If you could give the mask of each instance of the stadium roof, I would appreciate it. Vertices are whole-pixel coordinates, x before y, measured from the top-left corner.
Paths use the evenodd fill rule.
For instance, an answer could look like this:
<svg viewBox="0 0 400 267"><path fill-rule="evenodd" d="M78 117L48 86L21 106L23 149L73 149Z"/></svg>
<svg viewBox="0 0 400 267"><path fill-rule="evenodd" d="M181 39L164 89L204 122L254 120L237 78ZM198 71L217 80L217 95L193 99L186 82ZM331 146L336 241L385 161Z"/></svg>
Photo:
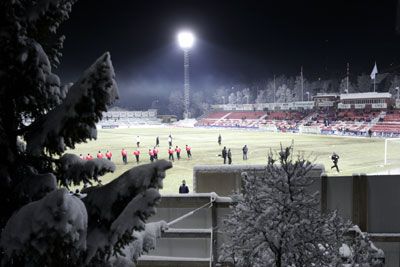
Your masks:
<svg viewBox="0 0 400 267"><path fill-rule="evenodd" d="M393 96L389 93L384 93L372 92L368 92L366 93L357 93L341 94L340 97L341 100L362 99L381 98L390 98Z"/></svg>
<svg viewBox="0 0 400 267"><path fill-rule="evenodd" d="M336 93L318 93L313 97L336 97L340 95Z"/></svg>

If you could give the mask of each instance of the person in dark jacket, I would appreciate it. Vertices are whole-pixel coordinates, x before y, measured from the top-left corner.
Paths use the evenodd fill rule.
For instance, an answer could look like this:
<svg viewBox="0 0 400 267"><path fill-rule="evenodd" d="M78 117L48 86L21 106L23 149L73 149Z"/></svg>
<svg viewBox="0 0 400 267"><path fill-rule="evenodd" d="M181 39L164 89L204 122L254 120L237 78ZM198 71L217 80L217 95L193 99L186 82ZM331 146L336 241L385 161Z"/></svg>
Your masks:
<svg viewBox="0 0 400 267"><path fill-rule="evenodd" d="M159 136L157 136L156 139L156 145L154 146L159 147Z"/></svg>
<svg viewBox="0 0 400 267"><path fill-rule="evenodd" d="M227 155L228 159L228 164L232 164L232 156L231 149L228 149Z"/></svg>
<svg viewBox="0 0 400 267"><path fill-rule="evenodd" d="M184 194L189 193L189 189L187 185L186 184L185 179L184 181L183 179L182 184L179 188L179 192L180 194Z"/></svg>
<svg viewBox="0 0 400 267"><path fill-rule="evenodd" d="M246 144L242 149L243 153L243 160L247 160L248 158L247 159L248 148Z"/></svg>
<svg viewBox="0 0 400 267"><path fill-rule="evenodd" d="M221 145L222 139L221 134L219 134L218 139L218 144Z"/></svg>
<svg viewBox="0 0 400 267"><path fill-rule="evenodd" d="M331 159L334 165L331 168L331 169L336 168L337 172L341 172L340 171L337 164L338 164L339 156L340 155L337 155L334 151L331 157Z"/></svg>
<svg viewBox="0 0 400 267"><path fill-rule="evenodd" d="M224 161L224 164L226 164L227 155L227 151L225 145L224 148L222 150L222 154L221 155Z"/></svg>

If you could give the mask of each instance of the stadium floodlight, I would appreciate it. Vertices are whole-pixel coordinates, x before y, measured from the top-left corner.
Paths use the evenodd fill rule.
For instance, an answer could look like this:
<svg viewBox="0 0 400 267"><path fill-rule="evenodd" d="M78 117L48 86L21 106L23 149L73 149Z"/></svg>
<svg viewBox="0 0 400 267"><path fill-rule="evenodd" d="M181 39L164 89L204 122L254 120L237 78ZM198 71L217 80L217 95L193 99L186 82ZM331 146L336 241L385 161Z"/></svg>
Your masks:
<svg viewBox="0 0 400 267"><path fill-rule="evenodd" d="M179 33L177 37L179 45L183 50L184 52L184 112L183 116L185 120L186 119L190 118L189 108L190 100L190 87L189 66L190 68L189 61L189 51L192 47L194 43L195 38L193 34L189 31L183 31Z"/></svg>
<svg viewBox="0 0 400 267"><path fill-rule="evenodd" d="M194 36L191 32L187 31L183 31L178 34L178 42L181 48L185 50L185 49L189 49L193 46L194 42Z"/></svg>

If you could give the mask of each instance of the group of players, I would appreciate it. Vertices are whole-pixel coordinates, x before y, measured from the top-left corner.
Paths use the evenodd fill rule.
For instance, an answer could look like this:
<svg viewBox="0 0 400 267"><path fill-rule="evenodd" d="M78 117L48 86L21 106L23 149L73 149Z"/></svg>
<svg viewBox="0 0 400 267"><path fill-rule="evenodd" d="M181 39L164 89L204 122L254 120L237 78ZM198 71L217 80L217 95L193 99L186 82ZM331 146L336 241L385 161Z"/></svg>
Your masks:
<svg viewBox="0 0 400 267"><path fill-rule="evenodd" d="M168 159L171 161L175 161L175 157L178 161L181 159L181 153L182 149L178 146L173 147L173 141L171 133L168 137ZM149 158L151 163L158 159L159 153L159 149L160 143L159 138L157 135L155 145L153 148L149 148L148 153ZM136 138L136 149L132 153L135 157L137 165L140 161L140 157L141 153L140 148L140 138L138 135ZM108 149L105 155L99 150L96 156L98 159L107 158L108 160L112 160L112 154ZM124 148L122 148L121 153L122 160L124 164L128 164L128 151ZM188 161L192 158L191 148L189 145L185 145L185 149ZM86 160L91 160L94 158L89 152L85 157L80 153L80 158ZM175 156L176 153L176 158Z"/></svg>
<svg viewBox="0 0 400 267"><path fill-rule="evenodd" d="M181 153L182 149L178 146L173 147L173 139L171 133L168 137L168 159L171 161L180 160L181 158ZM153 148L149 148L148 153L149 158L151 163L158 159L159 155L159 151L160 141L158 135L155 141L155 145ZM223 164L232 164L232 154L231 149L224 146L222 150L220 155L223 159ZM133 154L135 157L137 165L140 161L140 157L141 153L140 148L140 138L138 135L136 138L136 145L137 147ZM104 154L99 150L96 157L100 159L105 158L111 160L113 155L111 151L107 150L108 151ZM333 165L330 169L336 168L337 172L339 172L338 164L339 156L334 152L331 158ZM122 148L121 152L122 160L124 164L128 164L128 153L126 149ZM245 144L242 149L242 154L243 160L248 160L248 148ZM189 145L185 145L185 150L187 155L187 159L190 160L192 157L191 148ZM93 157L89 152L85 157L81 153L79 158L92 161ZM222 137L220 133L217 140L220 147L222 143Z"/></svg>
<svg viewBox="0 0 400 267"><path fill-rule="evenodd" d="M223 164L232 164L232 153L230 148L227 149L226 146L224 146L221 153L221 154L217 155L220 156L223 158ZM243 149L242 147L242 154L243 160L247 160L248 158L248 149L247 145L244 145ZM220 147L222 143L222 137L220 133L217 140L218 140L218 143Z"/></svg>

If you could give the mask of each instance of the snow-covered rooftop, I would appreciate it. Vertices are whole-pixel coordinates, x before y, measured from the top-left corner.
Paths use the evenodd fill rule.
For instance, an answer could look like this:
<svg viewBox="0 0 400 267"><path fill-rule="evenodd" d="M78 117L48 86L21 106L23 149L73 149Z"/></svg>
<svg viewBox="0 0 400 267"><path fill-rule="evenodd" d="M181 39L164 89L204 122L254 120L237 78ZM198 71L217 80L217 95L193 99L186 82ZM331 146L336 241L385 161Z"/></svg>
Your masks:
<svg viewBox="0 0 400 267"><path fill-rule="evenodd" d="M240 173L245 171L254 170L265 170L266 166L266 163L265 165L259 164L243 164L241 165L196 165L193 167L193 171L196 172L200 171L203 172L214 172L212 173L219 172L223 173L226 172L238 172ZM316 169L324 171L325 169L323 165L321 164L314 164L313 169Z"/></svg>
<svg viewBox="0 0 400 267"><path fill-rule="evenodd" d="M109 108L108 111L129 111L127 109L116 106Z"/></svg>
<svg viewBox="0 0 400 267"><path fill-rule="evenodd" d="M339 94L333 93L318 93L313 97L337 97L338 95Z"/></svg>
<svg viewBox="0 0 400 267"><path fill-rule="evenodd" d="M340 97L341 100L345 100L360 99L380 98L390 98L393 96L389 93L384 93L372 92L368 92L366 93L357 93L341 94Z"/></svg>

